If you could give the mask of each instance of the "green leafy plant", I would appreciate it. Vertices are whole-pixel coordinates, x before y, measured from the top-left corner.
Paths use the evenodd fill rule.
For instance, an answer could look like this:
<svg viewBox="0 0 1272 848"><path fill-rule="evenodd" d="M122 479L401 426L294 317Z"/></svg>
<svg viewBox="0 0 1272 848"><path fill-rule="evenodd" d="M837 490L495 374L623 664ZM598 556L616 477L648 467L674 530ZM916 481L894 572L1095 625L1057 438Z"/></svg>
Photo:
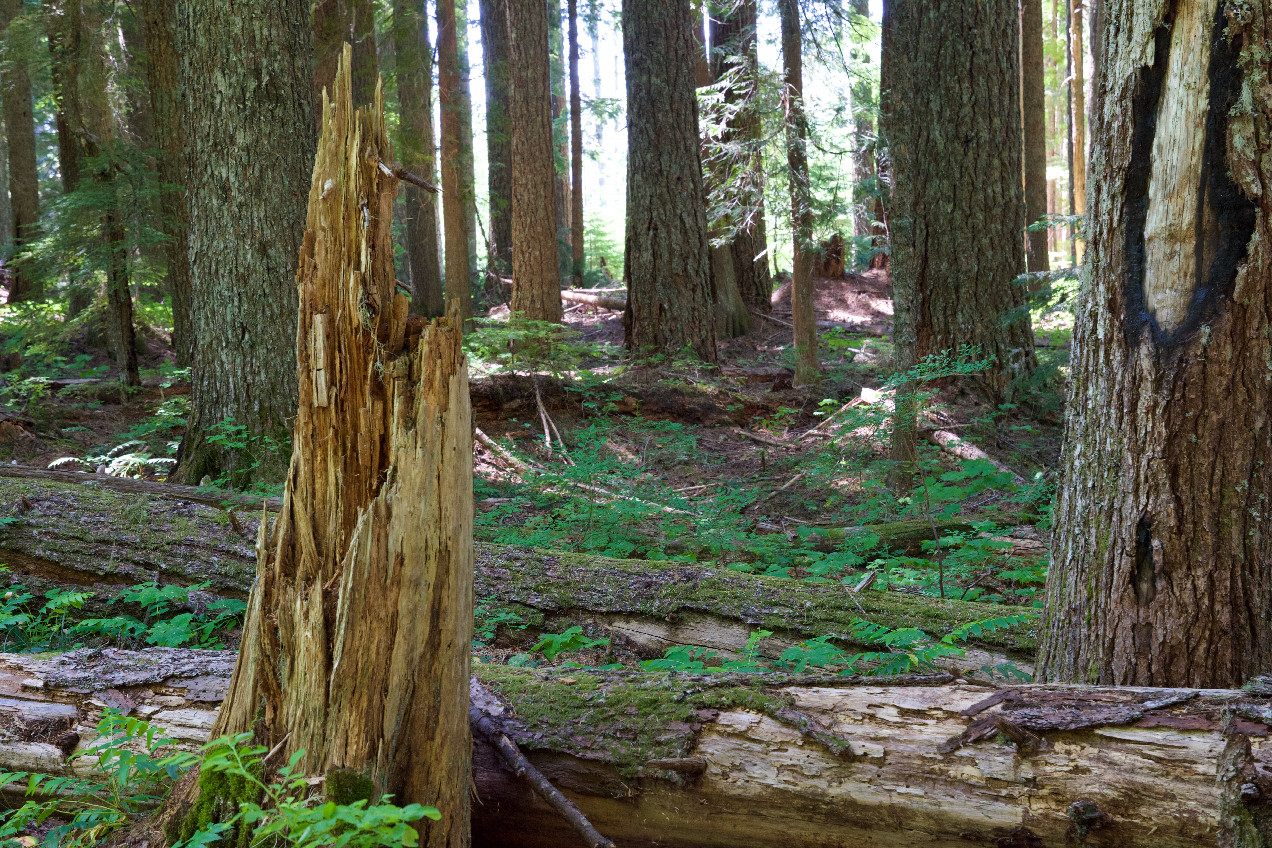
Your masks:
<svg viewBox="0 0 1272 848"><path fill-rule="evenodd" d="M582 627L577 625L571 627L559 634L544 634L542 639L531 649L543 653L547 660L554 661L556 657L564 653L572 653L606 646L610 643L609 639L593 639L584 635Z"/></svg>
<svg viewBox="0 0 1272 848"><path fill-rule="evenodd" d="M36 826L57 822L44 836L43 844L71 848L85 848L103 843L109 834L155 808L181 774L199 760L195 754L179 749L179 741L165 736L157 728L140 719L126 717L107 709L98 723L96 740L71 758L93 762L89 777L58 776L26 772L0 772L0 787L17 787L25 783L25 802L18 809L0 813L0 844L6 844Z"/></svg>
<svg viewBox="0 0 1272 848"><path fill-rule="evenodd" d="M435 808L417 804L399 806L389 803L390 796L382 796L375 804L365 799L342 804L313 792L307 775L298 767L305 751L294 752L287 765L278 770L275 780L264 779L266 747L251 744L251 732L215 740L204 748L200 765L201 775L221 775L232 779L258 800L241 800L237 812L228 821L211 823L180 840L173 848L193 848L214 844L228 844L240 828L247 829L251 837L242 843L252 846L292 846L296 848L379 848L386 845L418 846L419 833L411 824L426 818L439 821L441 813Z"/></svg>

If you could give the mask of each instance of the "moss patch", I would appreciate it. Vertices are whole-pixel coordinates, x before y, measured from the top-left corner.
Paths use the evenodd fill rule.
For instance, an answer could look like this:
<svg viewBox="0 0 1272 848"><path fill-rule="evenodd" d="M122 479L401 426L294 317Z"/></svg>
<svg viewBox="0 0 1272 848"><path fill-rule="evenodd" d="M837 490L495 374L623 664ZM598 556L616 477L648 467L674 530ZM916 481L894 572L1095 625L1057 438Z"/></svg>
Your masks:
<svg viewBox="0 0 1272 848"><path fill-rule="evenodd" d="M227 821L237 813L241 805L259 801L259 790L252 782L241 776L205 771L199 773L197 795L186 814L175 818L165 834L170 845L179 840L184 841L213 824ZM233 828L222 835L218 844L235 848L248 848L251 836L251 828Z"/></svg>

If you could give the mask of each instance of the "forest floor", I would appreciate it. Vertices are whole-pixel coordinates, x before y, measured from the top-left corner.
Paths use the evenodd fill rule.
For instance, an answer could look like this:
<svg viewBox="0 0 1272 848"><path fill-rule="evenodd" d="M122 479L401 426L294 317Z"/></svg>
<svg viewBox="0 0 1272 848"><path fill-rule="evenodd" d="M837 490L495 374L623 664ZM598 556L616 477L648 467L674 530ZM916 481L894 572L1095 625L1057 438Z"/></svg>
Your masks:
<svg viewBox="0 0 1272 848"><path fill-rule="evenodd" d="M549 363L511 362L498 321L478 330L471 344L473 409L478 435L476 450L476 536L479 541L626 559L708 562L737 572L900 593L1005 604L1005 612L1036 604L1046 569L1045 537L1060 436L1059 387L1067 356L1067 330L1039 333L1040 370L1032 380L1013 387L1011 402L993 410L965 390L969 376L937 378L922 403L922 472L913 491L895 497L888 491L891 347L891 293L885 271L816 281L824 380L816 387L793 387L789 286L778 288L771 314L755 316L749 334L721 342L718 366L674 358L636 368L621 353L621 313L585 306L567 311L568 332ZM190 387L155 333L149 333L143 388L122 393L105 368L73 338L53 362L30 356L1 386L0 460L24 465L163 479L182 431ZM491 659L532 666L552 661L539 628L528 628L517 612L479 601L478 635ZM577 634L567 649L587 655L585 634Z"/></svg>

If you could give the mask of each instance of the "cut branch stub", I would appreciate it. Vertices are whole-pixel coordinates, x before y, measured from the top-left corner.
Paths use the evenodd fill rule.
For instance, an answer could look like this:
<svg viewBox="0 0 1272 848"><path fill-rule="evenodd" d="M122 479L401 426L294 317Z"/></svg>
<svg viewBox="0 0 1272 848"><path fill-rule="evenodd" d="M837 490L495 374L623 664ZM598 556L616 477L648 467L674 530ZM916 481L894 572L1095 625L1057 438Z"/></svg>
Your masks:
<svg viewBox="0 0 1272 848"><path fill-rule="evenodd" d="M454 316L407 328L407 301L395 288L390 225L398 179L379 165L390 157L380 89L371 108L354 112L350 96L350 48L345 47L330 100L324 95L322 127L298 272L300 315L297 352L300 400L283 508L269 541L262 540L239 664L213 735L254 730L262 744L306 751L301 766L312 775L343 768L364 774L399 803L421 802L440 808L441 822L424 826L421 845L456 846L468 844L470 750L468 690L473 584L471 420L460 324Z"/></svg>

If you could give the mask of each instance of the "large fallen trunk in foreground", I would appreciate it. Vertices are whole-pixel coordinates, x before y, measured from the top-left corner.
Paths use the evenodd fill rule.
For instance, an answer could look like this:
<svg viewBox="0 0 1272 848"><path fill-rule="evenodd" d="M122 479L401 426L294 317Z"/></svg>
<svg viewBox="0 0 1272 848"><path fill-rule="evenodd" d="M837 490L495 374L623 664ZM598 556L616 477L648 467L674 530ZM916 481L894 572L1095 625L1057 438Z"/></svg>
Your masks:
<svg viewBox="0 0 1272 848"><path fill-rule="evenodd" d="M1267 815L1270 700L1253 692L1032 686L996 690L940 676L872 681L812 678L536 672L486 666L479 675L501 701L492 708L507 733L552 780L569 794L601 832L623 846L915 846L1198 846L1246 831L1218 844L1247 848L1270 844L1257 828ZM79 651L49 660L0 654L0 767L57 774L88 766L65 755L88 742L103 705L144 716L192 745L205 738L233 666L233 653L153 649L145 652ZM510 848L556 848L576 844L573 833L478 744L474 764L478 801L473 807L474 844Z"/></svg>

